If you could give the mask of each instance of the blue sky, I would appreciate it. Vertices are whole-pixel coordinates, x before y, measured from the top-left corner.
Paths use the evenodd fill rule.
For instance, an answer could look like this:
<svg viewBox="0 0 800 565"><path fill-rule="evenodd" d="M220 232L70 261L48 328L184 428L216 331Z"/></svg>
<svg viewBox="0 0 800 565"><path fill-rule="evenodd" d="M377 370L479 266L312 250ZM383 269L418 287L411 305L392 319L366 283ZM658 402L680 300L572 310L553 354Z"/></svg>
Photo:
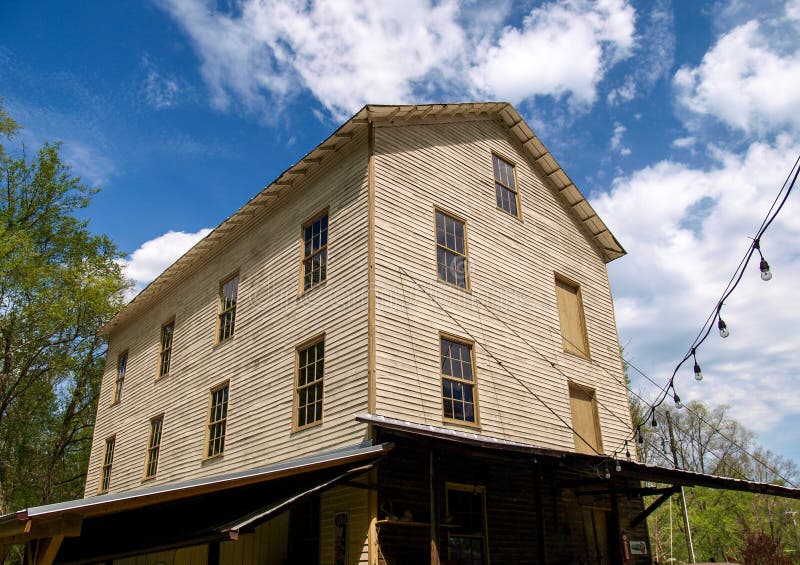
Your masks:
<svg viewBox="0 0 800 565"><path fill-rule="evenodd" d="M87 182L104 188L86 212L93 230L109 234L129 256L128 273L141 286L320 141L363 103L423 103L433 101L507 100L512 101L601 214L630 254L609 266L621 339L632 362L663 383L711 310L800 150L800 0L746 2L630 0L502 2L404 0L400 2L241 0L143 0L139 2L83 2L12 1L0 3L0 94L9 113L25 127L21 138L30 150L47 140L62 140L64 156ZM794 286L800 279L798 207L793 196L761 243L776 277L763 284L755 266L723 310L732 334L725 342L713 335L700 354L706 380L695 384L688 368L675 380L682 397L726 405L773 450L800 462L800 332ZM635 387L650 397L655 388L634 375Z"/></svg>

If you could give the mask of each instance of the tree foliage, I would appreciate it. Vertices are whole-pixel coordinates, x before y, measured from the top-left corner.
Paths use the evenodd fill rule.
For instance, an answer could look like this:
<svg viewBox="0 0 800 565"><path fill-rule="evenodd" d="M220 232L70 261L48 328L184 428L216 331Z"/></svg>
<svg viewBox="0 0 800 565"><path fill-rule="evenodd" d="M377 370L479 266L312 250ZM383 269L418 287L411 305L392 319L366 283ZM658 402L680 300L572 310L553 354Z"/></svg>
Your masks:
<svg viewBox="0 0 800 565"><path fill-rule="evenodd" d="M105 343L96 333L121 306L126 285L118 261L121 255L107 236L90 234L86 221L75 217L88 203L95 190L84 185L59 158L59 144L45 144L30 160L23 149L12 146L18 126L0 106L0 512L5 513L29 506L81 496L102 369Z"/></svg>
<svg viewBox="0 0 800 565"><path fill-rule="evenodd" d="M655 427L647 425L642 428L645 442L639 447L640 459L647 463L674 468L673 445L679 468L719 476L784 485L800 483L800 471L795 463L766 450L755 442L755 435L730 416L726 406L710 407L700 402L691 402L682 410L657 410ZM747 563L800 563L800 550L791 513L800 510L800 501L763 495L695 487L685 491L696 557L698 561L727 561ZM648 522L654 556L660 562L665 562L671 557L684 562L689 561L680 506L676 498L671 504L665 504L651 516ZM632 406L638 406L632 398Z"/></svg>

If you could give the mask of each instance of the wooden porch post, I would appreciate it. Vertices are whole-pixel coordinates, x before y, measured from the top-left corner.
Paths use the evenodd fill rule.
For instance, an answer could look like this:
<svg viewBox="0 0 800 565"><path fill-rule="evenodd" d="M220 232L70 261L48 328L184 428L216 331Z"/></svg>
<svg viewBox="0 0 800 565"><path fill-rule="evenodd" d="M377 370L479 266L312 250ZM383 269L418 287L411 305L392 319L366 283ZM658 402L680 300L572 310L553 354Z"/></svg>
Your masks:
<svg viewBox="0 0 800 565"><path fill-rule="evenodd" d="M431 548L430 561L431 565L440 565L439 547L438 538L438 518L436 506L435 471L435 456L433 447L429 447L429 485L430 507L430 550Z"/></svg>

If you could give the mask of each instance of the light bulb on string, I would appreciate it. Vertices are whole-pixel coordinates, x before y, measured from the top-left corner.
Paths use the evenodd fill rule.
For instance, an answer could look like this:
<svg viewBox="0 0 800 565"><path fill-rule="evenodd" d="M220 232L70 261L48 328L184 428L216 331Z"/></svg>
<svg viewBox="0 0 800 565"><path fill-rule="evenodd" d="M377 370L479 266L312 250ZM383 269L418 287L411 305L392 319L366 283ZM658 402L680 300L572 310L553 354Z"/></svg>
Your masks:
<svg viewBox="0 0 800 565"><path fill-rule="evenodd" d="M621 472L621 465L619 461L615 461L615 470L617 473Z"/></svg>
<svg viewBox="0 0 800 565"><path fill-rule="evenodd" d="M760 262L761 279L765 282L771 280L772 276L769 266L768 262L762 258Z"/></svg>
<svg viewBox="0 0 800 565"><path fill-rule="evenodd" d="M607 466L604 469L604 477L605 479L609 479L611 478L611 474Z"/></svg>
<svg viewBox="0 0 800 565"><path fill-rule="evenodd" d="M683 408L683 405L679 396L676 392L673 396L674 403L677 409L679 409Z"/></svg>
<svg viewBox="0 0 800 565"><path fill-rule="evenodd" d="M653 412L652 420L651 425L655 429L658 425L655 414L655 412Z"/></svg>
<svg viewBox="0 0 800 565"><path fill-rule="evenodd" d="M628 447L628 443L627 441L625 443L626 453L625 453L627 462L632 460L632 457Z"/></svg>
<svg viewBox="0 0 800 565"><path fill-rule="evenodd" d="M644 444L644 438L640 428L637 430L638 436L638 442L640 445Z"/></svg>
<svg viewBox="0 0 800 565"><path fill-rule="evenodd" d="M703 375L700 367L696 359L695 348L692 348L691 353L692 357L694 361L694 375L696 381L702 381Z"/></svg>
<svg viewBox="0 0 800 565"><path fill-rule="evenodd" d="M764 281L768 281L772 279L772 274L768 262L764 258L760 246L760 239L755 239L753 244L753 248L759 253L760 259L759 267L761 274L761 279Z"/></svg>
<svg viewBox="0 0 800 565"><path fill-rule="evenodd" d="M723 319L720 317L718 320L718 325L719 333L722 338L727 338L730 334L729 329L728 331L727 326Z"/></svg>

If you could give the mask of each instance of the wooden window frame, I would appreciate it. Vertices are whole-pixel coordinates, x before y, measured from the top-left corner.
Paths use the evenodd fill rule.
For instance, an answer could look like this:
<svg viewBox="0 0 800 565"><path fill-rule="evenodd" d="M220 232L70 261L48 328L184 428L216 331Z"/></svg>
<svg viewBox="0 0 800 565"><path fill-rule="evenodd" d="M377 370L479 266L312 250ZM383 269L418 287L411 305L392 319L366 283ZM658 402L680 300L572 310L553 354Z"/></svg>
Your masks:
<svg viewBox="0 0 800 565"><path fill-rule="evenodd" d="M433 222L433 229L436 254L435 258L437 281L466 292L471 292L471 282L469 274L470 268L467 219L447 211L440 207L434 207ZM438 213L463 225L464 252L461 253L456 250L440 244L438 240L437 227L436 221ZM464 286L442 279L439 274L439 249L461 257L464 263Z"/></svg>
<svg viewBox="0 0 800 565"><path fill-rule="evenodd" d="M227 418L230 400L230 380L227 380L210 389L208 397L208 403L206 411L205 442L204 443L203 460L208 460L220 458L225 454L227 430ZM217 420L212 420L212 416L214 407L214 394L226 388L228 392L225 402L224 416ZM221 437L222 439L222 446L220 450L214 453L210 453L212 445L212 430L216 425L221 425L222 429Z"/></svg>
<svg viewBox="0 0 800 565"><path fill-rule="evenodd" d="M236 316L239 299L240 275L238 270L223 279L219 284L218 289L218 310L215 337L215 343L218 344L226 342L230 340L235 336L236 322ZM232 306L225 308L224 286L236 279L236 289L235 298ZM231 325L231 329L229 335L223 336L224 324L223 320L229 312L232 312L233 318Z"/></svg>
<svg viewBox="0 0 800 565"><path fill-rule="evenodd" d="M308 339L295 347L295 371L293 393L292 431L295 432L311 428L322 424L324 420L325 376L327 370L325 359L327 352L326 334L324 332ZM318 381L322 381L322 413L319 419L312 422L300 425L298 414L300 406L299 402L300 390L308 388L315 385ZM323 373L321 378L316 380L312 383L307 383L301 387L299 384L300 372L300 352L308 349L319 344L323 343Z"/></svg>
<svg viewBox="0 0 800 565"><path fill-rule="evenodd" d="M105 438L105 449L103 454L103 458L101 466L100 481L98 488L98 494L103 494L109 491L111 479L111 474L113 466L113 460L115 452L116 434Z"/></svg>
<svg viewBox="0 0 800 565"><path fill-rule="evenodd" d="M328 278L328 255L330 235L331 220L329 207L328 207L316 213L309 219L301 224L300 247L300 257L299 284L298 295L302 295L315 289L324 286ZM321 220L327 216L326 241L321 247L307 256L305 252L305 232L306 228ZM316 256L325 253L325 275L318 283L312 283L307 289L305 286L306 273L305 268L306 262L312 259Z"/></svg>
<svg viewBox="0 0 800 565"><path fill-rule="evenodd" d="M473 341L466 339L444 332L439 332L439 338L438 342L439 352L439 363L440 385L442 388L444 379L464 384L468 386L472 386L473 396L473 401L474 421L462 420L451 418L445 416L444 401L444 392L440 387L440 398L442 405L442 419L444 423L480 428L478 385L476 354ZM468 346L470 351L473 380L459 379L449 375L445 375L442 370L442 340L446 340Z"/></svg>
<svg viewBox="0 0 800 565"><path fill-rule="evenodd" d="M559 319L559 327L562 340L562 348L565 353L589 360L591 359L591 354L589 344L588 333L586 324L584 304L582 298L582 289L580 284L562 275L555 273L554 288L556 295L556 307ZM577 345L564 337L564 329L562 323L562 316L561 309L558 303L558 285L561 284L575 289L579 319L580 330L583 340L583 351L573 351L567 348L571 344L573 348L578 349Z"/></svg>
<svg viewBox="0 0 800 565"><path fill-rule="evenodd" d="M490 565L490 555L488 529L487 496L486 487L482 485L471 484L452 482L447 481L445 484L445 511L448 518L451 516L450 511L450 499L449 495L450 491L469 492L471 493L480 492L482 497L483 527L483 532L482 539L484 544L485 556L485 564ZM450 539L451 535L459 535L453 533L449 527L447 533L447 557L451 560L450 549ZM470 535L461 535L460 537L476 538L478 536Z"/></svg>
<svg viewBox="0 0 800 565"><path fill-rule="evenodd" d="M495 194L496 208L517 219L522 221L522 210L516 161L509 159L495 151L491 151L492 171L493 180L495 185ZM497 178L494 168L494 162L495 158L501 161L512 167L514 178L514 187L512 188ZM497 201L497 184L515 195L516 214L502 207Z"/></svg>
<svg viewBox="0 0 800 565"><path fill-rule="evenodd" d="M117 355L116 372L114 383L113 396L111 406L121 403L124 382L127 371L127 366L129 358L129 350L127 349ZM120 371L120 364L124 357L124 363Z"/></svg>
<svg viewBox="0 0 800 565"><path fill-rule="evenodd" d="M149 421L149 428L143 475L143 481L155 479L157 475L159 462L161 451L161 441L163 434L164 415L163 413L153 417ZM153 444L154 434L154 423L159 422L157 437L158 441L155 445ZM151 472L151 467L154 470Z"/></svg>
<svg viewBox="0 0 800 565"><path fill-rule="evenodd" d="M602 455L604 452L602 430L600 424L599 412L598 407L596 389L582 385L570 380L568 383L568 389L570 409L570 419L574 430L575 425L574 415L572 411L572 402L571 398L573 389L579 390L591 397L591 404L592 416L597 443L597 447L596 451ZM594 452L589 454L596 455ZM580 438L574 437L575 440ZM573 430L573 437L575 433ZM576 451L577 453L577 444Z"/></svg>
<svg viewBox="0 0 800 565"><path fill-rule="evenodd" d="M159 343L159 357L156 380L169 376L170 371L173 358L172 354L175 334L175 319L174 317L161 324ZM168 347L164 348L164 341L165 329L169 327L170 325L172 328ZM166 369L164 371L164 362L165 355L167 356Z"/></svg>

